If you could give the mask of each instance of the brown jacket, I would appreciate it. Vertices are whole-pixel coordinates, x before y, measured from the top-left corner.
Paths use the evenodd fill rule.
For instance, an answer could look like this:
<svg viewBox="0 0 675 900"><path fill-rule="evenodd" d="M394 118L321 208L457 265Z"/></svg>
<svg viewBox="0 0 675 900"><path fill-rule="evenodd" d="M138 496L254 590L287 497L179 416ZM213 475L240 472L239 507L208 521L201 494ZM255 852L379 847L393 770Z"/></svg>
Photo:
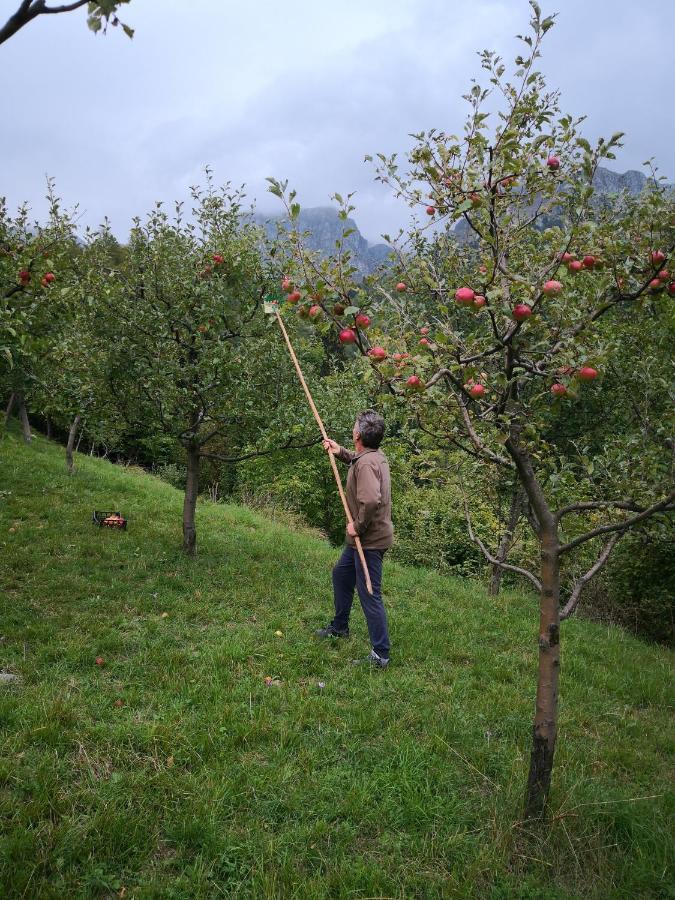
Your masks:
<svg viewBox="0 0 675 900"><path fill-rule="evenodd" d="M346 499L353 518L356 530L365 549L387 549L393 545L393 526L391 516L391 490L389 464L384 454L380 450L366 448L357 455L341 447L337 457L349 465L346 489ZM347 534L346 542L354 547L354 539Z"/></svg>

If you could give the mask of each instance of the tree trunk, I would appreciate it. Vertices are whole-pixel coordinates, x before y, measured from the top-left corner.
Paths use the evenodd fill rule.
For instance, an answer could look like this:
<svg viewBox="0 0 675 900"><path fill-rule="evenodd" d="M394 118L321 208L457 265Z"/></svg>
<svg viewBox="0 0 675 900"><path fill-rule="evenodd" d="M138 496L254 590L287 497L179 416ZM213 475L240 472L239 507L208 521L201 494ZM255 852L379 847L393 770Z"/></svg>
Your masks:
<svg viewBox="0 0 675 900"><path fill-rule="evenodd" d="M19 396L19 417L21 422L23 438L25 443L30 443L32 438L29 420L26 406L24 398L21 393Z"/></svg>
<svg viewBox="0 0 675 900"><path fill-rule="evenodd" d="M77 414L71 424L69 431L68 439L66 447L66 463L68 474L72 475L74 471L73 450L77 433L80 422L80 415Z"/></svg>
<svg viewBox="0 0 675 900"><path fill-rule="evenodd" d="M558 690L560 667L560 581L558 523L548 504L527 452L519 445L517 432L514 428L505 445L515 464L520 480L533 514L531 521L540 544L541 564L540 622L538 644L539 649L536 705L532 736L532 745L524 811L525 817L530 819L544 817L551 781L557 732Z"/></svg>
<svg viewBox="0 0 675 900"><path fill-rule="evenodd" d="M558 698L558 687L560 668L560 616L559 605L560 585L557 524L548 523L541 532L541 580L538 677L535 715L533 729L533 740L525 803L525 816L529 818L542 817L545 811L551 780L557 732Z"/></svg>
<svg viewBox="0 0 675 900"><path fill-rule="evenodd" d="M514 488L507 523L495 556L499 562L505 562L514 541L515 530L521 515L523 498L523 489L519 485ZM499 594L504 569L500 566L493 563L488 593L491 597Z"/></svg>
<svg viewBox="0 0 675 900"><path fill-rule="evenodd" d="M191 445L187 449L187 478L184 498L183 517L183 550L189 555L194 555L196 551L196 534L195 515L199 484L199 475L200 455L198 446Z"/></svg>
<svg viewBox="0 0 675 900"><path fill-rule="evenodd" d="M5 429L7 428L10 417L11 417L16 398L14 393L12 391L6 408L4 422Z"/></svg>
<svg viewBox="0 0 675 900"><path fill-rule="evenodd" d="M46 436L48 440L52 440L52 423L50 417L46 416L45 420L46 428Z"/></svg>

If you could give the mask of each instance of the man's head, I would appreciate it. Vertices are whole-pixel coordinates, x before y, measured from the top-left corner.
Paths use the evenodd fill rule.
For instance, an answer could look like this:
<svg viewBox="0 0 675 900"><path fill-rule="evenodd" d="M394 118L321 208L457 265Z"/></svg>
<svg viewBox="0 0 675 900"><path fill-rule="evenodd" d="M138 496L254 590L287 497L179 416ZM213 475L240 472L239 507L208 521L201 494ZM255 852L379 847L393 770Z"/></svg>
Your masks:
<svg viewBox="0 0 675 900"><path fill-rule="evenodd" d="M353 438L354 444L357 450L365 448L377 449L380 445L385 433L385 426L384 419L373 409L369 409L362 412L357 416L353 431Z"/></svg>

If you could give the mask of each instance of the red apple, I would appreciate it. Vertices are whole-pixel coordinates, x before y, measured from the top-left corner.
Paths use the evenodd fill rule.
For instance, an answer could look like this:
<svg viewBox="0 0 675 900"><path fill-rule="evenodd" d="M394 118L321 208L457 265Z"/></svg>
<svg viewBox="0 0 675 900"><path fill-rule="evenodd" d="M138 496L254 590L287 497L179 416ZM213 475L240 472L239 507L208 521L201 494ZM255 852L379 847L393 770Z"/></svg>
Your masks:
<svg viewBox="0 0 675 900"><path fill-rule="evenodd" d="M95 664L100 667L104 666L105 662L104 658L100 656L97 656L95 660Z"/></svg>
<svg viewBox="0 0 675 900"><path fill-rule="evenodd" d="M19 279L22 285L26 285L30 280L30 272L27 270L23 270L19 272Z"/></svg>
<svg viewBox="0 0 675 900"><path fill-rule="evenodd" d="M292 290L292 282L288 278L284 278L281 283L282 290L287 293L290 293Z"/></svg>
<svg viewBox="0 0 675 900"><path fill-rule="evenodd" d="M569 263L568 268L570 272L577 273L583 269L583 263L577 260L573 260Z"/></svg>
<svg viewBox="0 0 675 900"><path fill-rule="evenodd" d="M470 304L474 302L475 292L471 289L467 287L463 287L458 289L455 293L455 300L460 304Z"/></svg>
<svg viewBox="0 0 675 900"><path fill-rule="evenodd" d="M653 291L657 291L663 288L663 284L657 277L649 282L649 288Z"/></svg>
<svg viewBox="0 0 675 900"><path fill-rule="evenodd" d="M547 296L554 296L559 294L562 290L562 284L555 280L550 280L545 282L543 286L543 293Z"/></svg>
<svg viewBox="0 0 675 900"><path fill-rule="evenodd" d="M671 297L675 297L675 282L670 282L666 288L667 292Z"/></svg>
<svg viewBox="0 0 675 900"><path fill-rule="evenodd" d="M409 357L409 353L396 353L395 355L394 353L392 359L397 362L399 362L405 360Z"/></svg>
<svg viewBox="0 0 675 900"><path fill-rule="evenodd" d="M289 293L287 297L289 303L294 304L298 303L301 298L301 294L298 290L294 290Z"/></svg>
<svg viewBox="0 0 675 900"><path fill-rule="evenodd" d="M568 252L564 252L561 256L560 259L562 263L567 263L571 262L574 258L574 254Z"/></svg>
<svg viewBox="0 0 675 900"><path fill-rule="evenodd" d="M435 207L430 205L426 209L426 211L427 215L432 216L434 215L436 211Z"/></svg>
<svg viewBox="0 0 675 900"><path fill-rule="evenodd" d="M475 295L473 303L474 308L479 309L485 306L487 302L485 297L482 295Z"/></svg>
<svg viewBox="0 0 675 900"><path fill-rule="evenodd" d="M371 322L370 318L366 314L360 313L356 317L355 322L357 326L363 329L366 329L370 326Z"/></svg>
<svg viewBox="0 0 675 900"><path fill-rule="evenodd" d="M557 171L560 166L560 162L559 158L554 155L550 155L547 160L546 164L549 169L553 171Z"/></svg>
<svg viewBox="0 0 675 900"><path fill-rule="evenodd" d="M431 342L426 337L422 337L419 341L419 345L424 347L428 347L431 346Z"/></svg>
<svg viewBox="0 0 675 900"><path fill-rule="evenodd" d="M479 383L468 383L464 385L465 390L474 398L478 399L484 396L485 392L485 386Z"/></svg>
<svg viewBox="0 0 675 900"><path fill-rule="evenodd" d="M660 264L665 261L666 257L662 251L658 250L659 251L651 251L650 255L650 259L651 263L655 266Z"/></svg>
<svg viewBox="0 0 675 900"><path fill-rule="evenodd" d="M585 255L582 261L582 265L586 268L590 269L594 266L596 261L594 256L590 255Z"/></svg>
<svg viewBox="0 0 675 900"><path fill-rule="evenodd" d="M558 382L554 382L551 387L551 393L555 396L563 396L567 393L567 389L565 385Z"/></svg>
<svg viewBox="0 0 675 900"><path fill-rule="evenodd" d="M310 307L308 313L310 318L315 319L321 315L322 309L320 305L315 304Z"/></svg>
<svg viewBox="0 0 675 900"><path fill-rule="evenodd" d="M385 349L379 346L375 346L368 351L368 355L375 361L381 361L387 358L387 353Z"/></svg>
<svg viewBox="0 0 675 900"><path fill-rule="evenodd" d="M513 308L512 313L512 317L518 322L522 322L531 316L532 310L530 306L523 303L519 303Z"/></svg>
<svg viewBox="0 0 675 900"><path fill-rule="evenodd" d="M340 342L344 344L348 344L355 343L357 339L356 333L350 328L346 328L341 330L339 334L339 338Z"/></svg>
<svg viewBox="0 0 675 900"><path fill-rule="evenodd" d="M220 265L224 263L224 257L220 254L215 254L211 256L213 261L216 265Z"/></svg>
<svg viewBox="0 0 675 900"><path fill-rule="evenodd" d="M429 334L430 330L431 329L427 326L423 326L425 327L420 328L420 334L425 335L425 336Z"/></svg>
<svg viewBox="0 0 675 900"><path fill-rule="evenodd" d="M423 381L416 375L412 375L407 379L406 384L410 389L417 390L421 390L423 387Z"/></svg>
<svg viewBox="0 0 675 900"><path fill-rule="evenodd" d="M584 366L579 369L577 374L580 379L584 381L591 381L595 379L598 374L597 370L589 366Z"/></svg>
<svg viewBox="0 0 675 900"><path fill-rule="evenodd" d="M406 283L400 282L396 284L396 288L395 288L397 292L405 292L407 289Z"/></svg>
<svg viewBox="0 0 675 900"><path fill-rule="evenodd" d="M664 270L659 271L657 277L662 281L666 281L670 278L670 274L669 271L664 269Z"/></svg>

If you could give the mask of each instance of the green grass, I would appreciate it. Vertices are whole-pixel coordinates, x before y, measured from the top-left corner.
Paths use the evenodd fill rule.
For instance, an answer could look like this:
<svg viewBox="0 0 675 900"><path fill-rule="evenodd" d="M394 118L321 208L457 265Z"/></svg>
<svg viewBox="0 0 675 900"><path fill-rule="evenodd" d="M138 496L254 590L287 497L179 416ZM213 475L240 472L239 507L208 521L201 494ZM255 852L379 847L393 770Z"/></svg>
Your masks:
<svg viewBox="0 0 675 900"><path fill-rule="evenodd" d="M564 625L560 728L549 830L534 834L520 819L534 691L537 615L535 599L515 593L489 599L479 584L388 564L384 575L395 659L387 671L354 670L348 660L368 650L363 614L355 608L352 640L330 648L315 642L310 632L330 617L330 569L337 553L315 536L270 521L244 508L201 503L198 512L199 556L189 561L179 553L181 494L145 473L78 456L76 476L66 477L61 448L39 439L27 448L12 433L0 445L0 668L20 674L21 682L0 686L0 895L4 897L265 898L389 897L442 898L671 897L672 744L668 706L672 656L665 649L645 645L620 630L573 620ZM114 508L129 516L128 533L101 532L90 523L92 508ZM266 688L267 674L282 682Z"/></svg>

